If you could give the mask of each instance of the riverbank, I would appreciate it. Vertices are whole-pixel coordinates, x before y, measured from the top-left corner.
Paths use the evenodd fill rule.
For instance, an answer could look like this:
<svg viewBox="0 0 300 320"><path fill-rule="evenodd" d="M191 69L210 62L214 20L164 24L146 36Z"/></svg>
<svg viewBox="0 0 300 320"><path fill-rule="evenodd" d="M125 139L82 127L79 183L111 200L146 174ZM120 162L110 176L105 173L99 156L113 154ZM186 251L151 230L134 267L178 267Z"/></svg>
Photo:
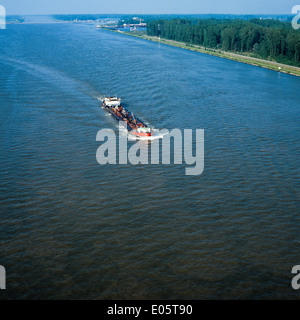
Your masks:
<svg viewBox="0 0 300 320"><path fill-rule="evenodd" d="M256 58L240 54L213 49L207 48L200 46L188 44L172 40L165 39L153 36L149 36L140 32L122 32L118 31L110 30L111 31L148 40L168 45L190 50L219 57L251 65L276 71L300 77L300 68L271 61Z"/></svg>

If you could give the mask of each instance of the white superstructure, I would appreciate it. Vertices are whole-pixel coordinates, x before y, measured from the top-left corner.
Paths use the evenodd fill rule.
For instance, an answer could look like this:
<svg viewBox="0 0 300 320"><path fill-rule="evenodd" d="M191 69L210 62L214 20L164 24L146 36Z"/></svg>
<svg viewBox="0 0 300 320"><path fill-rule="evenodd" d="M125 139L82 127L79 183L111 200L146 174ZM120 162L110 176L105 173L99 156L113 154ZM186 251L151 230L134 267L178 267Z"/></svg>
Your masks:
<svg viewBox="0 0 300 320"><path fill-rule="evenodd" d="M105 98L104 101L105 105L111 107L120 106L121 102L121 99L116 97L107 97L109 98Z"/></svg>

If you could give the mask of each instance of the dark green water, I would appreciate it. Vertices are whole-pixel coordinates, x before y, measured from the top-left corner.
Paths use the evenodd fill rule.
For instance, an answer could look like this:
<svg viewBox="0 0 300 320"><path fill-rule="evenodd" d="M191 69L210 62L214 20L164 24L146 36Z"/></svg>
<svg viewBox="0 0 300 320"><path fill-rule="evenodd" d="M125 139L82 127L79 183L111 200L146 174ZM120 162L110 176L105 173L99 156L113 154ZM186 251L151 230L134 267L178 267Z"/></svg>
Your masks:
<svg viewBox="0 0 300 320"><path fill-rule="evenodd" d="M89 25L57 24L35 24L31 25L10 25L0 33L0 170L0 264L7 268L7 290L0 293L0 298L29 298L132 299L299 298L300 293L291 288L291 267L300 263L299 178L299 106L300 78L283 74L101 30ZM99 165L96 160L96 151L100 144L95 140L98 129L106 128L117 130L116 123L101 110L97 98L112 92L122 97L132 111L157 128L205 129L205 170L201 176L185 176L184 165Z"/></svg>

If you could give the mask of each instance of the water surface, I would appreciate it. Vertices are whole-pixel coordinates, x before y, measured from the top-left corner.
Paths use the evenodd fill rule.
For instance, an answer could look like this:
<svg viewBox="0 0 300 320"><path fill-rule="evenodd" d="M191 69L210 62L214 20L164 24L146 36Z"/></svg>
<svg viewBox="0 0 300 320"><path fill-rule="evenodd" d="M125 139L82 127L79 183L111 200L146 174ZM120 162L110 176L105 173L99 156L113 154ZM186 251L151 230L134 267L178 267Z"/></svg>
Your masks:
<svg viewBox="0 0 300 320"><path fill-rule="evenodd" d="M109 299L185 299L298 298L300 294L291 288L291 268L300 262L299 179L299 78L219 58L168 46L98 29L90 25L56 24L11 25L0 33L0 137L1 141L0 166L0 264L7 268L7 290L1 292L1 298L52 298ZM98 129L106 128L117 130L116 122L99 108L99 97L114 93L122 97L133 112L157 128L205 129L205 170L201 176L185 176L185 166L175 165L99 165L96 160L96 151L100 144L95 140Z"/></svg>

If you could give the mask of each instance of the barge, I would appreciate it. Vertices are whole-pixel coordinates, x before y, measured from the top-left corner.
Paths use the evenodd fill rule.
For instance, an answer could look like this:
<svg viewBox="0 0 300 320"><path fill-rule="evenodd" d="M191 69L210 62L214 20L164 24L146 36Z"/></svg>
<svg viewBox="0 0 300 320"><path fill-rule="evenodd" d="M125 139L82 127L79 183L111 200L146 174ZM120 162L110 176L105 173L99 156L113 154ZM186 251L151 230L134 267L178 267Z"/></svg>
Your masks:
<svg viewBox="0 0 300 320"><path fill-rule="evenodd" d="M126 122L127 129L130 133L137 137L150 137L154 134L151 128L139 119L131 112L124 107L121 103L121 99L116 97L105 97L103 101L103 108L112 115L118 120Z"/></svg>

